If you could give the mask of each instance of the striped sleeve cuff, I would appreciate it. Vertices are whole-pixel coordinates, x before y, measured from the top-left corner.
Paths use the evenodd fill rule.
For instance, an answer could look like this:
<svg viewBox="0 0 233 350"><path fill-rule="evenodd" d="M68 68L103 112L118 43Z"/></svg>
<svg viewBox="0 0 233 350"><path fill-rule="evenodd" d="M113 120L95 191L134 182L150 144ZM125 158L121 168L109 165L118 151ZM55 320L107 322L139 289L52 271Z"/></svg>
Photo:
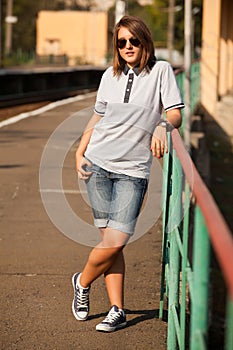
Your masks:
<svg viewBox="0 0 233 350"><path fill-rule="evenodd" d="M178 109L176 108L180 109L185 107L184 103L182 101L181 103L175 104L166 108L165 107L165 111L166 111L174 109Z"/></svg>

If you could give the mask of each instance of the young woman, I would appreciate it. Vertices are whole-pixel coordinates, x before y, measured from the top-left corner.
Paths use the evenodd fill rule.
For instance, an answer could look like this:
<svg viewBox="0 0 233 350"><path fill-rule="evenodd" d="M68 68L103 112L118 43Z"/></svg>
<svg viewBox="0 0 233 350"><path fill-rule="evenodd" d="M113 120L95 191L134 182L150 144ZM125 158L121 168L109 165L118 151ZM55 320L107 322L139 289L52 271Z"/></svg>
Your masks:
<svg viewBox="0 0 233 350"><path fill-rule="evenodd" d="M178 128L181 124L181 117L180 108L184 107L172 68L167 62L157 61L154 55L154 47L151 34L145 23L140 18L129 16L124 16L115 27L114 38L114 59L113 66L108 68L103 75L98 91L93 115L84 132L76 153L76 167L79 178L85 180L90 201L93 210L94 224L98 227L102 240L91 252L82 273L75 273L72 279L74 294L72 309L75 318L82 321L88 319L89 307L89 296L91 284L100 276L104 274L106 286L111 308L105 319L96 326L96 330L110 332L126 326L126 317L123 310L124 304L124 285L125 265L123 253L124 247L133 233L147 187L151 163L153 156L160 158L167 150L167 126ZM166 113L166 122L161 117L164 109Z"/></svg>

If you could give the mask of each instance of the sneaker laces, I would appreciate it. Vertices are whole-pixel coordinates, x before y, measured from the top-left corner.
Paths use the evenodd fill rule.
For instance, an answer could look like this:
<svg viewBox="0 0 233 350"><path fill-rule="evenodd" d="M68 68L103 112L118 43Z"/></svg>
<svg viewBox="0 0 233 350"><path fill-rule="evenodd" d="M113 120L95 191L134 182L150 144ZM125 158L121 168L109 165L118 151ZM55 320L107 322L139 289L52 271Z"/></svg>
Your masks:
<svg viewBox="0 0 233 350"><path fill-rule="evenodd" d="M82 307L88 308L86 307L88 307L89 299L89 287L88 289L78 288L77 288L75 292L77 302L76 305L78 304L79 305Z"/></svg>
<svg viewBox="0 0 233 350"><path fill-rule="evenodd" d="M106 317L103 322L110 322L110 323L114 321L120 316L121 312L119 309L119 311L111 310L110 311Z"/></svg>

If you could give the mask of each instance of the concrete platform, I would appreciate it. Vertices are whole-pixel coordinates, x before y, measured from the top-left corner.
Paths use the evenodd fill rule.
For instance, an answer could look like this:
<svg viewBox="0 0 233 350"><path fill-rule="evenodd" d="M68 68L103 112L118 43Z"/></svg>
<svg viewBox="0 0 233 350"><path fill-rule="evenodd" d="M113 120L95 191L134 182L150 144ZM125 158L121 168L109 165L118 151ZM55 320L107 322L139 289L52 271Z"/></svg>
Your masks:
<svg viewBox="0 0 233 350"><path fill-rule="evenodd" d="M73 273L82 269L91 248L71 239L61 232L50 220L42 203L39 182L40 163L44 148L54 130L78 110L77 124L73 131L72 137L79 138L94 103L94 95L88 95L85 99L56 107L10 125L6 125L0 129L1 146L0 151L1 158L0 169L1 180L0 213L1 226L0 241L0 286L1 290L0 309L1 316L0 339L0 349L30 350L35 349L63 350L84 349L115 349L122 350L127 349L162 350L166 349L166 322L158 319L160 284L161 240L161 221L157 220L152 227L139 238L125 248L127 270L125 304L129 326L123 330L110 334L97 333L94 326L102 319L109 308L103 278L98 279L92 286L90 319L83 323L75 320L71 312L73 293L71 285L71 277ZM62 169L62 178L66 199L74 212L78 212L84 221L92 223L90 208L81 202L81 193L77 192L77 177L74 167L74 154L76 147L75 142L67 152ZM59 202L60 193L56 192L52 198ZM60 148L64 147L66 140L64 135ZM49 177L48 181L53 187L54 179ZM51 169L55 166L51 157ZM80 228L76 227L78 233Z"/></svg>

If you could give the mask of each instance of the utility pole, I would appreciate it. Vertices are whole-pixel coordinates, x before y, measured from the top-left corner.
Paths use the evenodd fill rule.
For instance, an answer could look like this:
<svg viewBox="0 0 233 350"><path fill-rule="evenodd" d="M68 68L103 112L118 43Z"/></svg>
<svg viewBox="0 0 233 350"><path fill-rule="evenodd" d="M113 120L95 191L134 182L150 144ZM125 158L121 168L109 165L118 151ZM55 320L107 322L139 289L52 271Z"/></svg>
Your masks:
<svg viewBox="0 0 233 350"><path fill-rule="evenodd" d="M126 14L126 1L122 0L116 0L115 9L115 23L118 23L121 18Z"/></svg>
<svg viewBox="0 0 233 350"><path fill-rule="evenodd" d="M174 40L174 30L175 12L175 0L169 0L168 15L168 27L167 40L168 58L171 63L173 58Z"/></svg>
<svg viewBox="0 0 233 350"><path fill-rule="evenodd" d="M6 27L5 40L5 53L7 56L11 53L12 45L12 22L6 20ZM13 4L13 0L7 0L6 17L6 19L8 18L12 18Z"/></svg>
<svg viewBox="0 0 233 350"><path fill-rule="evenodd" d="M185 75L184 94L185 105L184 114L185 118L184 123L184 142L187 150L190 151L190 134L191 112L191 74L192 52L192 0L185 0L185 24L184 33L185 38L184 59L184 67Z"/></svg>

